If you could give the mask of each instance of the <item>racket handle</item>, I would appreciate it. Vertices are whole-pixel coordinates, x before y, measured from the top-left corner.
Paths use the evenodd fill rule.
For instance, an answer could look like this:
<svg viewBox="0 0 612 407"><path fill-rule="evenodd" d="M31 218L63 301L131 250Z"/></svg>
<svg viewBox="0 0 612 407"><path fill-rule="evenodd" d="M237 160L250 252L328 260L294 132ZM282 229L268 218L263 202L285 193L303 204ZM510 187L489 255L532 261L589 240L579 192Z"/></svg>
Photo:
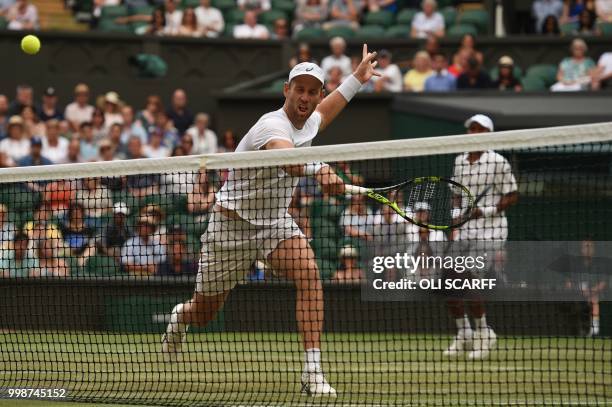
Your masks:
<svg viewBox="0 0 612 407"><path fill-rule="evenodd" d="M350 195L367 194L368 190L368 188L352 185L345 185L345 193Z"/></svg>

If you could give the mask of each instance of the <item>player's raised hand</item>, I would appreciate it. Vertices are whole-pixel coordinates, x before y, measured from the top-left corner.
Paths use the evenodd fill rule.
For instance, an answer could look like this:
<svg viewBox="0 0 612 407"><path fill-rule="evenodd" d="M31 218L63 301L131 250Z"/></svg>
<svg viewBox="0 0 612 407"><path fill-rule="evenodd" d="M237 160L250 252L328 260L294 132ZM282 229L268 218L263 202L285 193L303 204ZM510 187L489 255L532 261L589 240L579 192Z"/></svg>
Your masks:
<svg viewBox="0 0 612 407"><path fill-rule="evenodd" d="M340 195L345 193L345 185L343 181L333 170L330 166L324 166L315 176L315 178L318 182L323 192L332 196L336 195Z"/></svg>
<svg viewBox="0 0 612 407"><path fill-rule="evenodd" d="M359 80L362 84L367 82L372 76L380 76L382 75L374 70L377 65L377 61L375 59L377 55L377 52L368 52L367 44L364 44L363 47L362 60L353 74L357 80Z"/></svg>

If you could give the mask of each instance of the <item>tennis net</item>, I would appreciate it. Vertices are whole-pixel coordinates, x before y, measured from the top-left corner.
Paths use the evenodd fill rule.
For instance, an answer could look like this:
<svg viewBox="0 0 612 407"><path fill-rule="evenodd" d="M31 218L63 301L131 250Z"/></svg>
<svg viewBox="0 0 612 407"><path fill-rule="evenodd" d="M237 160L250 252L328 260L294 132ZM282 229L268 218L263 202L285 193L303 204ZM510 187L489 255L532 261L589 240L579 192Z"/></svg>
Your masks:
<svg viewBox="0 0 612 407"><path fill-rule="evenodd" d="M0 397L156 405L525 405L612 405L612 249L612 122L587 125L334 146L173 158L0 169ZM343 184L382 188L426 176L430 178L382 193L401 213L416 223L431 224L437 210L440 224L461 216L471 217L459 229L428 229L404 220L394 209L362 194L345 194L326 168L332 168ZM444 180L453 180L466 188L466 194ZM324 396L314 402L308 394ZM317 176L300 176L305 170Z"/></svg>

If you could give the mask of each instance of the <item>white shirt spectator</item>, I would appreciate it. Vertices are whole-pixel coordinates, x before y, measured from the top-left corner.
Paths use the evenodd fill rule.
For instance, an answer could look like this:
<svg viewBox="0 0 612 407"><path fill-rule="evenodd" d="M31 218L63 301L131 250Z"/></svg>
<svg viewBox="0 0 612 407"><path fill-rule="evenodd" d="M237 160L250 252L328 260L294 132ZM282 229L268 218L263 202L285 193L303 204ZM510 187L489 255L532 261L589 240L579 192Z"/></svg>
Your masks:
<svg viewBox="0 0 612 407"><path fill-rule="evenodd" d="M602 19L607 22L612 22L612 0L595 0L595 6L596 14Z"/></svg>
<svg viewBox="0 0 612 407"><path fill-rule="evenodd" d="M74 102L66 106L65 112L65 119L71 122L75 122L80 125L81 123L91 121L93 116L94 108L93 106L88 104L81 107L78 103Z"/></svg>
<svg viewBox="0 0 612 407"><path fill-rule="evenodd" d="M177 9L173 12L166 12L165 16L166 18L166 26L164 30L165 33L176 34L181 26L182 25L183 13L182 11Z"/></svg>
<svg viewBox="0 0 612 407"><path fill-rule="evenodd" d="M149 238L147 243L137 235L127 240L121 251L121 260L122 264L143 266L162 263L166 258L166 254L164 246L160 243L158 239L153 238Z"/></svg>
<svg viewBox="0 0 612 407"><path fill-rule="evenodd" d="M217 152L218 140L215 132L209 129L205 129L204 133L200 133L199 129L195 126L193 126L187 130L187 134L189 134L192 138L194 143L192 152L195 154L212 154Z"/></svg>
<svg viewBox="0 0 612 407"><path fill-rule="evenodd" d="M260 9L264 11L270 10L271 6L271 4L270 0L238 0L237 5L242 9Z"/></svg>
<svg viewBox="0 0 612 407"><path fill-rule="evenodd" d="M416 38L427 38L431 34L445 29L445 24L443 16L439 12L435 12L428 18L424 12L418 12L415 16L412 22L412 27L416 32Z"/></svg>
<svg viewBox="0 0 612 407"><path fill-rule="evenodd" d="M350 227L357 230L361 233L368 234L374 234L375 217L372 210L367 206L364 214L359 214L351 212L348 208L343 211L340 217L339 222L340 226L345 227Z"/></svg>
<svg viewBox="0 0 612 407"><path fill-rule="evenodd" d="M222 13L217 9L213 7L204 7L200 6L195 9L195 13L199 29L205 30L206 36L213 38L218 37L223 30L225 25Z"/></svg>
<svg viewBox="0 0 612 407"><path fill-rule="evenodd" d="M46 136L43 140L43 144L42 155L50 160L56 164L67 163L68 149L69 141L62 137L58 137L58 142L56 146L50 146L48 142Z"/></svg>
<svg viewBox="0 0 612 407"><path fill-rule="evenodd" d="M253 27L246 24L241 24L234 27L233 34L234 38L243 39L265 39L269 37L269 33L267 28L263 25L257 24Z"/></svg>
<svg viewBox="0 0 612 407"><path fill-rule="evenodd" d="M603 67L603 71L601 75L605 77L612 75L612 52L606 52L601 55L598 61L598 67Z"/></svg>
<svg viewBox="0 0 612 407"><path fill-rule="evenodd" d="M19 4L17 3L10 8L7 14L7 18L9 22L7 28L13 30L18 30L29 29L29 27L33 27L33 29L39 29L39 22L37 8L32 4L28 4L22 13L19 8Z"/></svg>
<svg viewBox="0 0 612 407"><path fill-rule="evenodd" d="M395 64L390 64L384 69L376 69L377 72L381 73L382 77L387 78L384 85L384 90L391 92L401 92L403 88L403 79L402 74L399 67ZM380 80L380 77L373 76L372 78L374 82Z"/></svg>
<svg viewBox="0 0 612 407"><path fill-rule="evenodd" d="M327 77L330 70L335 67L339 67L342 71L343 75L343 78L346 77L352 73L352 69L351 60L348 56L344 55L337 57L334 55L330 55L322 59L321 67L326 76L326 80L328 79Z"/></svg>
<svg viewBox="0 0 612 407"><path fill-rule="evenodd" d="M171 153L170 149L162 144L159 147L155 148L151 145L147 144L143 146L143 154L148 158L164 158L169 157Z"/></svg>
<svg viewBox="0 0 612 407"><path fill-rule="evenodd" d="M563 12L563 4L561 0L536 0L532 6L532 12L533 16L536 20L535 25L536 30L539 34L542 30L542 26L544 21L549 15L553 15L558 20L561 16Z"/></svg>
<svg viewBox="0 0 612 407"><path fill-rule="evenodd" d="M0 150L8 155L12 159L16 162L30 153L30 148L31 142L27 139L22 137L22 138L18 140L8 137L0 141Z"/></svg>

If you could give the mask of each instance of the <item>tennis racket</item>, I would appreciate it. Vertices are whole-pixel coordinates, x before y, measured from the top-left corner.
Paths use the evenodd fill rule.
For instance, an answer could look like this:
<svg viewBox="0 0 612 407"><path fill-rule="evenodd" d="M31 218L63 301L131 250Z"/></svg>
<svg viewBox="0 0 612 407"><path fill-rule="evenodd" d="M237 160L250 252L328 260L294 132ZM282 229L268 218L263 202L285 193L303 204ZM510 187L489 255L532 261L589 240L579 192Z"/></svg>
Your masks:
<svg viewBox="0 0 612 407"><path fill-rule="evenodd" d="M418 177L392 186L381 188L369 188L350 185L345 186L346 192L351 195L365 195L371 199L394 210L398 215L410 222L421 227L436 230L448 230L457 228L469 221L471 213L477 203L468 188L450 179L436 176L429 176L425 177ZM479 200L484 196L485 191L482 195Z"/></svg>

